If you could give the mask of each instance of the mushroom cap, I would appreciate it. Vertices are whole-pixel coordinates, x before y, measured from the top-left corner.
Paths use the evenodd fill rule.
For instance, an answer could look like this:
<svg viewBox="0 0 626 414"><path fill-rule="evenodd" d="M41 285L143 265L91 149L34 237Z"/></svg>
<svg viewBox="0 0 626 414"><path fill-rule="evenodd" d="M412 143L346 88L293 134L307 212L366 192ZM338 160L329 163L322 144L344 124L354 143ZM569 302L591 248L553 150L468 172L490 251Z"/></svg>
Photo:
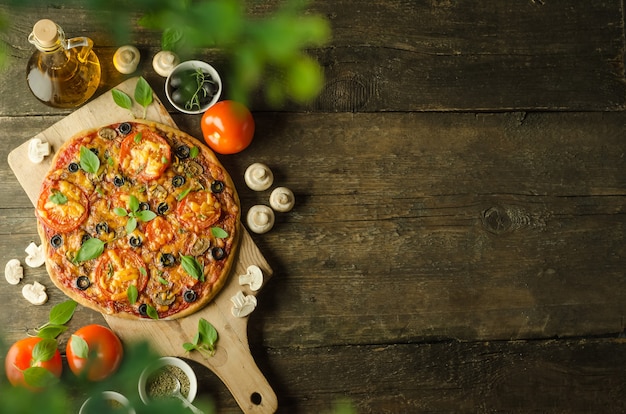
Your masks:
<svg viewBox="0 0 626 414"><path fill-rule="evenodd" d="M22 289L22 294L28 301L34 305L41 305L45 303L48 299L45 286L36 281L31 284L26 284Z"/></svg>
<svg viewBox="0 0 626 414"><path fill-rule="evenodd" d="M31 162L36 163L40 163L43 161L44 157L50 154L50 144L46 141L42 141L38 138L33 138L29 141L28 148L28 157Z"/></svg>
<svg viewBox="0 0 626 414"><path fill-rule="evenodd" d="M272 185L273 181L273 174L270 168L266 165L262 163L252 163L246 170L244 174L244 178L246 183L250 189L257 191L263 191L267 189Z"/></svg>
<svg viewBox="0 0 626 414"><path fill-rule="evenodd" d="M263 274L261 270L258 266L254 265L249 265L246 270L246 274L239 276L239 284L242 285L248 284L250 286L250 290L255 291L259 290L263 283Z"/></svg>
<svg viewBox="0 0 626 414"><path fill-rule="evenodd" d="M163 77L168 77L176 66L180 63L179 57L174 53L170 51L160 51L154 56L152 64L154 69L157 74Z"/></svg>
<svg viewBox="0 0 626 414"><path fill-rule="evenodd" d="M28 255L25 260L26 264L30 267L35 268L42 266L45 262L45 255L43 245L38 246L32 241L25 250Z"/></svg>
<svg viewBox="0 0 626 414"><path fill-rule="evenodd" d="M295 203L295 198L293 192L289 189L285 187L276 187L272 192L270 196L270 204L273 209L279 212L286 212L290 211L293 207Z"/></svg>
<svg viewBox="0 0 626 414"><path fill-rule="evenodd" d="M274 224L275 218L273 210L269 207L264 205L255 205L250 208L247 215L247 222L249 229L255 233L260 234L266 233L272 228Z"/></svg>
<svg viewBox="0 0 626 414"><path fill-rule="evenodd" d="M134 46L130 45L125 45L117 49L113 57L113 63L115 67L120 73L125 74L129 74L135 71L139 63L140 59L140 53L138 49Z"/></svg>

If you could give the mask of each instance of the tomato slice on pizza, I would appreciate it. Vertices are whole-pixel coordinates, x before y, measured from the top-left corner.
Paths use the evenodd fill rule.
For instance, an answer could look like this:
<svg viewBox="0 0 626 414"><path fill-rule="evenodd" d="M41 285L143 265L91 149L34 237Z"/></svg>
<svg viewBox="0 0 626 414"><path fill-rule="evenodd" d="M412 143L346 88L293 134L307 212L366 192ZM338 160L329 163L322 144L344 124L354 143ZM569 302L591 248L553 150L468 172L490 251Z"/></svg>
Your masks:
<svg viewBox="0 0 626 414"><path fill-rule="evenodd" d="M113 249L106 251L98 260L95 270L96 283L98 284L102 292L109 295L109 299L115 301L125 301L134 295L133 301L136 300L136 296L144 290L148 280L148 276L145 264L139 255L130 250L120 249ZM136 289L135 293L129 293L132 291L131 284Z"/></svg>
<svg viewBox="0 0 626 414"><path fill-rule="evenodd" d="M217 222L220 218L222 209L219 201L212 192L206 191L198 191L187 194L178 205L176 211L178 218L185 228L192 231L197 231L205 229Z"/></svg>
<svg viewBox="0 0 626 414"><path fill-rule="evenodd" d="M120 166L125 173L132 177L136 177L141 180L146 181L154 180L159 178L170 164L171 158L171 149L169 144L162 137L150 130L141 130L130 134L125 137L121 144L120 151Z"/></svg>
<svg viewBox="0 0 626 414"><path fill-rule="evenodd" d="M87 216L89 211L89 204L88 199L84 192L76 185L64 180L59 180L52 182L43 189L38 200L36 212L39 218L51 228L59 232L68 232L73 230L80 226Z"/></svg>

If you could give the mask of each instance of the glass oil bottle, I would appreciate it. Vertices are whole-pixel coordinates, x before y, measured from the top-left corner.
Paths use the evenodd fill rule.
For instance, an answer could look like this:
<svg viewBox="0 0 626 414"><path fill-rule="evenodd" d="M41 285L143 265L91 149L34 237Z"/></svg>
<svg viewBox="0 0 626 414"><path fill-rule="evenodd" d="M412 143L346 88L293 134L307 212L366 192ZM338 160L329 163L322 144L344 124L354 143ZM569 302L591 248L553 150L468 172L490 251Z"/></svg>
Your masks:
<svg viewBox="0 0 626 414"><path fill-rule="evenodd" d="M61 108L71 108L79 106L91 98L96 91L100 83L101 69L98 58L93 50L93 41L86 37L66 39L63 29L49 19L42 19L34 25L33 30L28 39L37 49L30 58L27 68L27 82L30 89L37 99L50 106Z"/></svg>

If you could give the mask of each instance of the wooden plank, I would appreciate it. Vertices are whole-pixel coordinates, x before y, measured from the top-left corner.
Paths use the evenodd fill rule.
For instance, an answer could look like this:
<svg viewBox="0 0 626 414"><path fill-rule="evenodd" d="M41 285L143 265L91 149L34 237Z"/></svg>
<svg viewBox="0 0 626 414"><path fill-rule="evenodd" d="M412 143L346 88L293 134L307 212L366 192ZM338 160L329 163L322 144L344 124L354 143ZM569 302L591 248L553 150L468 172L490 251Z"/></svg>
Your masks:
<svg viewBox="0 0 626 414"><path fill-rule="evenodd" d="M329 17L334 36L328 47L311 51L324 68L327 81L318 101L303 107L288 104L284 109L331 112L499 110L622 110L625 105L623 13L621 1L579 2L564 0L546 2L530 1L510 3L492 0L475 3L441 1L417 2L410 0L393 0L386 3L318 0L311 4L311 10ZM17 97L29 95L26 83L14 81L22 78L32 48L26 38L32 27L34 13L12 8L2 7L12 25L10 31L1 37L7 44L13 59L11 66L0 74L0 84L4 97L0 104L0 114L68 113L46 107L35 100L24 100L18 111L11 103ZM95 27L93 13L81 6L66 5L57 9L47 9L46 16L57 20L71 36L87 35L95 40L104 68L102 93L124 78L112 68L111 60L115 47L107 33ZM136 28L133 34L142 53L141 73L153 83L161 80L151 69L150 60L158 50L158 33ZM202 51L197 57L211 61L222 74L227 72L226 56L216 51ZM259 14L271 11L276 2L267 0L251 6L251 13ZM267 109L267 104L257 97L251 104L254 110Z"/></svg>
<svg viewBox="0 0 626 414"><path fill-rule="evenodd" d="M254 161L267 162L275 171L275 185L284 185L296 192L297 204L292 212L278 215L274 231L252 237L274 269L280 269L259 301L257 321L250 327L268 347L358 344L435 340L450 338L466 340L497 340L614 334L622 331L626 304L624 284L626 219L624 115L620 113L516 114L296 114L256 113L257 135L250 149L234 157L222 157L241 195L244 214L252 204L267 203L268 191L258 193L247 189L242 179L245 168ZM14 246L10 240L0 254L20 254L27 239L36 237L33 212L24 197L11 208L1 210L5 218L21 224L3 230L21 242ZM0 121L0 131L13 143L23 120L10 118ZM16 305L22 299L0 289L0 299ZM14 179L3 183L9 193L18 193ZM180 126L192 134L197 126L192 119Z"/></svg>

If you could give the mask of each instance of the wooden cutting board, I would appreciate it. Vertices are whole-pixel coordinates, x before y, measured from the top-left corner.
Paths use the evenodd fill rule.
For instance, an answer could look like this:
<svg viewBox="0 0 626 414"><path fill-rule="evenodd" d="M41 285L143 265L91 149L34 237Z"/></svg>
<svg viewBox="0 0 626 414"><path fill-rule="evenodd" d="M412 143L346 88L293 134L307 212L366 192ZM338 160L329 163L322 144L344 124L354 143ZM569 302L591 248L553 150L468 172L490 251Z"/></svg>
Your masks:
<svg viewBox="0 0 626 414"><path fill-rule="evenodd" d="M242 225L242 237L237 261L226 284L214 300L202 310L190 316L171 321L131 320L105 315L105 319L112 329L127 343L140 340L148 340L159 354L170 356L182 356L196 361L212 370L227 386L243 411L247 413L274 413L277 408L277 397L251 356L247 336L248 317L242 318L234 317L231 312L232 304L230 298L241 290L247 295L257 295L246 287L238 284L238 275L245 274L248 265L257 265L264 273L264 285L272 274L272 269ZM143 108L135 103L132 112L115 105L111 93L107 92L34 137L50 143L53 152L68 138L83 130L124 121L143 116ZM35 206L43 179L51 164L52 154L40 164L32 164L27 157L29 141L9 153L8 160L9 164L31 201ZM199 318L204 318L215 327L219 335L217 350L213 357L205 358L197 352L185 353L182 343L191 342L196 332ZM177 127L158 97L154 96L155 102L148 107L146 119ZM132 97L138 78L132 78L115 87Z"/></svg>

